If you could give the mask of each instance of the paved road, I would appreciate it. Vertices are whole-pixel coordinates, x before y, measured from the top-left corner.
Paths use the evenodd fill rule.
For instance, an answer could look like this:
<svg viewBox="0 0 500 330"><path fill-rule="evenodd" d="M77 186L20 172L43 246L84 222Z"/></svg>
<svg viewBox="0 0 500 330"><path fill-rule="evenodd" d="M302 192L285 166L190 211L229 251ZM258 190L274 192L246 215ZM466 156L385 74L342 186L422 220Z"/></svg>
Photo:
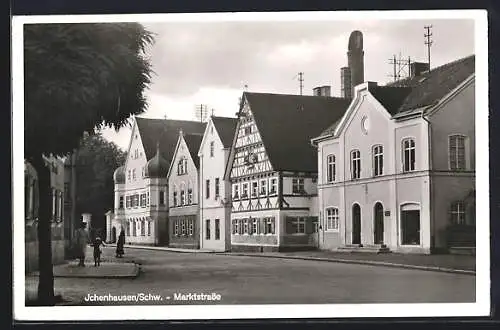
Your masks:
<svg viewBox="0 0 500 330"><path fill-rule="evenodd" d="M292 303L297 304L320 303L419 303L442 302L473 302L475 298L475 276L403 269L302 260L292 260L205 254L178 253L135 249L126 249L126 261L133 260L141 264L141 275L135 279L99 279L55 278L56 293L62 293L64 297L80 302L85 305L106 304L117 304L112 302L85 302L83 298L88 294L105 295L136 295L140 293L158 295L163 299L159 301L143 301L138 303L147 304L202 304L215 302L179 301L174 299L175 294L202 293L215 293L221 296L220 304L281 304ZM104 258L113 259L113 248L104 248Z"/></svg>

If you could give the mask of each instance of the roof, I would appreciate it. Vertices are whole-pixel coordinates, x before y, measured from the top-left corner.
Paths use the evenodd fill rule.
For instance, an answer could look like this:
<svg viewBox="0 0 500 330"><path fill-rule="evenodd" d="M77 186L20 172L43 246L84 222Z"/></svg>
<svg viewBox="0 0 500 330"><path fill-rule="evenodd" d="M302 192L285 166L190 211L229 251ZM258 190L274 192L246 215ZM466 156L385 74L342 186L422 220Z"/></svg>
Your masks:
<svg viewBox="0 0 500 330"><path fill-rule="evenodd" d="M411 88L411 92L406 96L401 104L397 109L396 113L399 113L420 108L431 105L440 100L457 87L470 76L475 73L475 55L471 55L435 68L423 74L413 78L409 78L391 83L387 84L388 87L407 87Z"/></svg>
<svg viewBox="0 0 500 330"><path fill-rule="evenodd" d="M347 109L350 103L350 99L320 96L309 96L244 92L244 98L249 104L269 158L274 170L282 170L306 172L317 172L317 151L310 145L310 139L317 136L330 124L340 119Z"/></svg>
<svg viewBox="0 0 500 330"><path fill-rule="evenodd" d="M232 144L238 120L237 118L224 117L220 117L212 116L212 121L225 149L226 148L230 148Z"/></svg>
<svg viewBox="0 0 500 330"><path fill-rule="evenodd" d="M197 169L198 167L199 169L199 159L198 154L197 154L200 147L202 141L203 135L199 134L184 134L184 141L186 142L187 148L188 148L192 159Z"/></svg>
<svg viewBox="0 0 500 330"><path fill-rule="evenodd" d="M440 100L457 87L475 72L475 56L473 55L448 63L416 77L404 79L381 86L370 86L369 91L384 107L392 116L431 105ZM340 118L332 124L318 136L332 134L340 122Z"/></svg>
<svg viewBox="0 0 500 330"><path fill-rule="evenodd" d="M156 155L156 146L159 139L160 141L160 154L166 161L170 163L172 159L178 139L180 130L187 134L203 134L207 123L203 123L195 121L190 121L163 119L154 119L138 117L135 117L138 129L141 136L143 146L145 151L146 157L148 161Z"/></svg>

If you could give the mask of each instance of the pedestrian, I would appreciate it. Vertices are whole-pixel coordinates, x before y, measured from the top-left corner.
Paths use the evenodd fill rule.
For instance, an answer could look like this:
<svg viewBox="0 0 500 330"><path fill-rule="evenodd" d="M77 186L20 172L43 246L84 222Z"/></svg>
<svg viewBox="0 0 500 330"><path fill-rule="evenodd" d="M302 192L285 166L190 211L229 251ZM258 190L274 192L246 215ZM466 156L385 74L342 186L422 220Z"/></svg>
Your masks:
<svg viewBox="0 0 500 330"><path fill-rule="evenodd" d="M80 227L76 232L76 244L75 248L76 256L79 260L79 262L78 266L84 267L85 265L84 263L87 246L89 243L89 235L86 229L86 225L85 221L80 223Z"/></svg>
<svg viewBox="0 0 500 330"><path fill-rule="evenodd" d="M99 236L97 236L92 245L93 247L93 255L94 259L95 267L100 266L101 257L100 259L100 257L102 253L101 246L105 246L104 242L103 242Z"/></svg>
<svg viewBox="0 0 500 330"><path fill-rule="evenodd" d="M118 239L117 243L116 252L116 257L118 258L122 258L124 254L125 235L125 233L123 229L121 229Z"/></svg>

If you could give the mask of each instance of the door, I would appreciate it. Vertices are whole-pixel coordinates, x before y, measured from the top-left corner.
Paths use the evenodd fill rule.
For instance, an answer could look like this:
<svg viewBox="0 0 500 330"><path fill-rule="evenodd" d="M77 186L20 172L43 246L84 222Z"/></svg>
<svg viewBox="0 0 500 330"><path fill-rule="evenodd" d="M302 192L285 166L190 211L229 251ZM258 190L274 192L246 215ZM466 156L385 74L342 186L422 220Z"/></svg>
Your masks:
<svg viewBox="0 0 500 330"><path fill-rule="evenodd" d="M384 242L384 212L383 207L381 203L376 203L374 207L374 244L383 244Z"/></svg>
<svg viewBox="0 0 500 330"><path fill-rule="evenodd" d="M361 244L361 212L360 207L358 204L354 204L352 208L352 244Z"/></svg>
<svg viewBox="0 0 500 330"><path fill-rule="evenodd" d="M402 236L402 245L420 245L420 210L401 210Z"/></svg>
<svg viewBox="0 0 500 330"><path fill-rule="evenodd" d="M116 228L114 227L112 227L111 242L114 243L116 242Z"/></svg>

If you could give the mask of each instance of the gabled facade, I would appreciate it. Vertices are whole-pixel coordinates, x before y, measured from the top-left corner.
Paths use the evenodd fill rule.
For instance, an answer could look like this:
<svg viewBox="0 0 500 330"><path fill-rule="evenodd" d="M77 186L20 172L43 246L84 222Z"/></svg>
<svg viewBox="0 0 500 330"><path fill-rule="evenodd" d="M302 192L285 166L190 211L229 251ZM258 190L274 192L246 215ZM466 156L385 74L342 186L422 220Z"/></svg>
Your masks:
<svg viewBox="0 0 500 330"><path fill-rule="evenodd" d="M168 237L169 237L168 246L173 247L199 249L199 234L200 230L199 219L199 163L197 154L202 138L202 134L185 134L180 130L176 148L168 174L169 198Z"/></svg>
<svg viewBox="0 0 500 330"><path fill-rule="evenodd" d="M260 250L307 249L317 247L317 192L316 188L317 168L314 150L309 143L311 137L325 129L328 122L340 117L347 107L348 100L319 96L307 96L253 93L245 92L243 96L229 161L226 171L226 179L230 180L232 189L231 228L231 250Z"/></svg>
<svg viewBox="0 0 500 330"><path fill-rule="evenodd" d="M472 196L474 189L474 114L475 110L474 87L474 56L435 69L418 77L386 86L379 86L375 83L365 83L356 87L356 96L342 119L334 123L317 138L312 139L318 150L319 207L322 226L319 235L320 247L324 249L354 248L385 249L401 252L430 253L435 250L450 248L450 244L473 245L474 202Z"/></svg>
<svg viewBox="0 0 500 330"><path fill-rule="evenodd" d="M229 118L212 116L208 122L198 154L200 166L200 248L218 251L226 251L230 250L231 238L230 232L231 226L231 182L223 177L229 158L232 143L236 128L237 118Z"/></svg>
<svg viewBox="0 0 500 330"><path fill-rule="evenodd" d="M202 133L205 125L200 122L142 118L135 116L125 164L114 172L115 190L115 205L111 231L119 234L122 227L125 231L127 243L133 244L164 245L168 244L168 181L167 176L171 161L178 139L179 129L189 133Z"/></svg>

